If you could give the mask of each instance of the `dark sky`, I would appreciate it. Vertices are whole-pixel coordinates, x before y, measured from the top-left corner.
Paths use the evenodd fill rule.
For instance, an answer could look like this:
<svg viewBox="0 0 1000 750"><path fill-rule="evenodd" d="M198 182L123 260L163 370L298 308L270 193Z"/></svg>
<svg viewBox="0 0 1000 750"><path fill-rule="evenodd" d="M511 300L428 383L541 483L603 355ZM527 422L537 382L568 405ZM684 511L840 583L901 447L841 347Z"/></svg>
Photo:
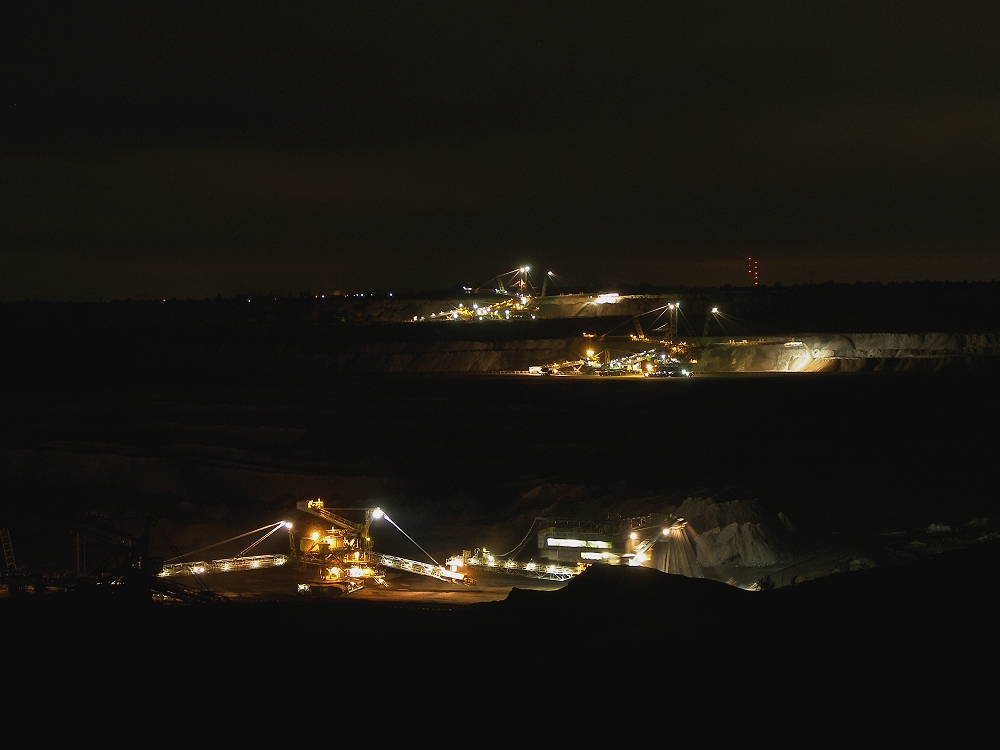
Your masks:
<svg viewBox="0 0 1000 750"><path fill-rule="evenodd" d="M0 10L3 206L0 222L0 300L41 299L204 298L222 294L435 289L479 284L523 264L577 284L746 285L747 256L757 259L761 284L837 281L986 280L1000 277L1000 4L993 2L716 2L281 2L213 1L194 3L12 3Z"/></svg>

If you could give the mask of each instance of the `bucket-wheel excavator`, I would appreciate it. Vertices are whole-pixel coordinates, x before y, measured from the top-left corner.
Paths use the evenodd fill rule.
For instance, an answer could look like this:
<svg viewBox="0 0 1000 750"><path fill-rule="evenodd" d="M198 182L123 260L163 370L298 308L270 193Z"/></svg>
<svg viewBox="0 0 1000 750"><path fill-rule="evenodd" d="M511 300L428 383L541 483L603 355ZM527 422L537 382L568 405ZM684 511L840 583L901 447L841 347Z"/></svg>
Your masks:
<svg viewBox="0 0 1000 750"><path fill-rule="evenodd" d="M199 575L210 572L224 572L282 566L290 563L302 570L311 572L310 580L298 584L298 593L307 595L348 594L360 590L369 582L386 587L386 569L392 569L435 578L447 582L475 586L477 581L462 573L436 563L427 563L375 552L369 530L373 521L387 521L407 536L380 508L327 508L321 499L298 502L297 509L320 518L330 524L324 529L309 530L299 534L294 533L292 523L283 521L216 544L214 548L253 534L265 532L258 540L233 557L193 563L179 557L165 561L160 576ZM283 529L288 531L290 554L246 555L265 539ZM364 514L364 521L355 521L346 516ZM211 549L205 548L185 557Z"/></svg>

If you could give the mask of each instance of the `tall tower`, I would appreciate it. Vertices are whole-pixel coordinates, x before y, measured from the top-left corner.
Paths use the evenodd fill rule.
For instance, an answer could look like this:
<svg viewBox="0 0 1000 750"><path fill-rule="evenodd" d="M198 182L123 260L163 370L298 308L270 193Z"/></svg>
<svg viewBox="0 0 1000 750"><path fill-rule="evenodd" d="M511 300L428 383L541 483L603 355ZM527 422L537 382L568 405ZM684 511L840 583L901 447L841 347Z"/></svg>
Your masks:
<svg viewBox="0 0 1000 750"><path fill-rule="evenodd" d="M756 260L751 257L747 257L747 263L748 265L747 270L751 286L758 286L758 264Z"/></svg>

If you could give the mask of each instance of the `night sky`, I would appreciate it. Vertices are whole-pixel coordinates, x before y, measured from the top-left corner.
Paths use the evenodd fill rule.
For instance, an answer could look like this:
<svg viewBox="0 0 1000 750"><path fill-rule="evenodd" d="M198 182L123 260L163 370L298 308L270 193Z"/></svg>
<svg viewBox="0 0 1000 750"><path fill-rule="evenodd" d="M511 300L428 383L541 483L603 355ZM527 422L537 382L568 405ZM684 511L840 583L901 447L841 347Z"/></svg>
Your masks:
<svg viewBox="0 0 1000 750"><path fill-rule="evenodd" d="M477 285L521 265L608 291L621 284L705 286L747 285L747 257L757 259L760 284L1000 279L1000 4L993 2L542 2L267 2L9 3L0 12L0 166L4 177L0 221L0 301L181 298L341 291L413 291Z"/></svg>

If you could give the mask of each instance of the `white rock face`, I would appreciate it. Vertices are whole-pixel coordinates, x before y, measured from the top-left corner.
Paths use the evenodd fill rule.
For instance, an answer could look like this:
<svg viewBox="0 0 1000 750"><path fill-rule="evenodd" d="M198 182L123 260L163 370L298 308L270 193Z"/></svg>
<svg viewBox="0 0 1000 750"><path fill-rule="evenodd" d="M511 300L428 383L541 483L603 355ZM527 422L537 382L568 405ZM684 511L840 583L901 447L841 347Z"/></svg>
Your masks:
<svg viewBox="0 0 1000 750"><path fill-rule="evenodd" d="M872 369L937 369L958 364L971 368L1000 356L1000 334L967 334L938 332L914 334L893 334L793 335L741 341L717 339L708 340L698 355L697 372L719 373L730 372L807 372Z"/></svg>
<svg viewBox="0 0 1000 750"><path fill-rule="evenodd" d="M323 363L324 370L336 372L482 373L499 372L526 372L532 367L559 362L579 360L589 344L586 338L482 342L476 341L364 343L340 348Z"/></svg>
<svg viewBox="0 0 1000 750"><path fill-rule="evenodd" d="M881 334L793 335L753 340L707 339L703 348L691 350L695 373L735 373L857 371L865 369L940 369L958 365L969 369L1000 361L1000 334L929 333L925 334ZM594 340L585 338L531 339L507 341L421 341L367 342L339 347L320 356L319 368L327 372L474 373L527 372L530 368L579 360L586 350L595 347ZM638 351L656 345L639 343L630 347Z"/></svg>

